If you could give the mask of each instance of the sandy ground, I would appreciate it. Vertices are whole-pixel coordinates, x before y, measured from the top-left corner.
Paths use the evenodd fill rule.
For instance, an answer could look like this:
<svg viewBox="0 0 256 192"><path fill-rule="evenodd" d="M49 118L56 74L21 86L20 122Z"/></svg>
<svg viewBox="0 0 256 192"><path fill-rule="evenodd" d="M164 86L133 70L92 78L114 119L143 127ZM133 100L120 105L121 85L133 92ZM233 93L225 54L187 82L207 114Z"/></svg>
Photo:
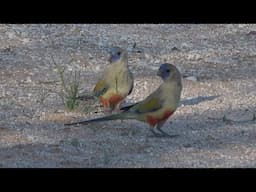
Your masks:
<svg viewBox="0 0 256 192"><path fill-rule="evenodd" d="M141 25L95 24L73 25L2 25L0 27L0 167L179 167L256 167L256 25L246 24L226 25L199 25L191 24L155 25L151 24ZM83 110L72 112L66 111L59 95L61 84L51 56L60 65L66 67L66 76L70 77L71 72L80 71L80 92L90 92L106 66L108 57L107 48L116 45L128 49L130 67L135 77L135 85L133 93L127 98L127 102L135 102L144 98L158 87L161 81L156 75L156 71L161 63L168 62L177 65L184 76L183 83L182 102L179 108L163 127L165 131L179 136L172 138L158 138L152 137L147 125L133 120L107 122L82 126L65 127L63 123L83 118L87 119L103 115L94 102L88 101L82 101Z"/></svg>

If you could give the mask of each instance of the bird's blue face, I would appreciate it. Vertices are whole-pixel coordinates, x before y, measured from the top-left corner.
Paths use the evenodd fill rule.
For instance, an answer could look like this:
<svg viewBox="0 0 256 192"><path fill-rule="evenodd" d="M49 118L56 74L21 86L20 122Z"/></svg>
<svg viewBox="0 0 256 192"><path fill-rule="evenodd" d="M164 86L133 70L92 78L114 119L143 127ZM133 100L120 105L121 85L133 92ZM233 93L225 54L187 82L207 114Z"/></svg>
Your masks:
<svg viewBox="0 0 256 192"><path fill-rule="evenodd" d="M168 78L170 76L171 72L171 70L170 65L165 63L166 64L161 64L161 66L160 66L158 71L157 74L159 76L164 80Z"/></svg>
<svg viewBox="0 0 256 192"><path fill-rule="evenodd" d="M111 47L110 54L111 55L109 61L112 63L118 61L121 57L121 55L122 51L117 47L113 47L112 49Z"/></svg>

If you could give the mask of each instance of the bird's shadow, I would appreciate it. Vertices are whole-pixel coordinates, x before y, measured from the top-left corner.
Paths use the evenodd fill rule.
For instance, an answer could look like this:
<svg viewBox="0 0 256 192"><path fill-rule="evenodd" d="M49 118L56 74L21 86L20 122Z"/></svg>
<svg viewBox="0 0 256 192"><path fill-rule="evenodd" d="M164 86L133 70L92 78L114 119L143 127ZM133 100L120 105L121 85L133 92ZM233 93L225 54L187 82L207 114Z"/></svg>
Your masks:
<svg viewBox="0 0 256 192"><path fill-rule="evenodd" d="M180 106L195 105L196 105L202 102L206 101L210 101L215 99L221 96L222 95L216 95L212 96L200 96L192 98L185 99L180 101Z"/></svg>

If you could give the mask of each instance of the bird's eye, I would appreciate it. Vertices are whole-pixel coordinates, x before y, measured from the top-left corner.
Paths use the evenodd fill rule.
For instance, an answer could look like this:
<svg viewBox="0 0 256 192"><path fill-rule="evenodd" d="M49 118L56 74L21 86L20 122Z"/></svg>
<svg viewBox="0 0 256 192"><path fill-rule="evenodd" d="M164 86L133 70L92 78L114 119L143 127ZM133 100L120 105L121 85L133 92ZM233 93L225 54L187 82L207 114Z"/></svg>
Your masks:
<svg viewBox="0 0 256 192"><path fill-rule="evenodd" d="M121 53L121 52L117 52L117 53L120 57Z"/></svg>
<svg viewBox="0 0 256 192"><path fill-rule="evenodd" d="M170 70L169 69L166 70L169 74Z"/></svg>

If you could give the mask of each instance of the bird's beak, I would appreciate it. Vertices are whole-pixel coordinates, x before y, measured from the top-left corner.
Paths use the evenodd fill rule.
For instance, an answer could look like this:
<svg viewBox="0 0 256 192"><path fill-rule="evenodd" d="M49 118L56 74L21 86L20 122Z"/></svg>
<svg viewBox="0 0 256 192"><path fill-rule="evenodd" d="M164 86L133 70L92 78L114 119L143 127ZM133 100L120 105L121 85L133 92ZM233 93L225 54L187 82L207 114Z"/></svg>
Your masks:
<svg viewBox="0 0 256 192"><path fill-rule="evenodd" d="M159 69L157 73L157 76L161 76L161 72L162 73L160 69Z"/></svg>
<svg viewBox="0 0 256 192"><path fill-rule="evenodd" d="M107 51L110 55L112 51L112 48L107 48Z"/></svg>
<svg viewBox="0 0 256 192"><path fill-rule="evenodd" d="M110 55L109 59L107 60L110 62L112 62L113 58L113 48L108 48L107 51Z"/></svg>
<svg viewBox="0 0 256 192"><path fill-rule="evenodd" d="M111 55L108 60L110 63L112 62L113 58L113 56Z"/></svg>
<svg viewBox="0 0 256 192"><path fill-rule="evenodd" d="M115 49L113 48L109 48L108 47L107 52L111 55L115 53Z"/></svg>

